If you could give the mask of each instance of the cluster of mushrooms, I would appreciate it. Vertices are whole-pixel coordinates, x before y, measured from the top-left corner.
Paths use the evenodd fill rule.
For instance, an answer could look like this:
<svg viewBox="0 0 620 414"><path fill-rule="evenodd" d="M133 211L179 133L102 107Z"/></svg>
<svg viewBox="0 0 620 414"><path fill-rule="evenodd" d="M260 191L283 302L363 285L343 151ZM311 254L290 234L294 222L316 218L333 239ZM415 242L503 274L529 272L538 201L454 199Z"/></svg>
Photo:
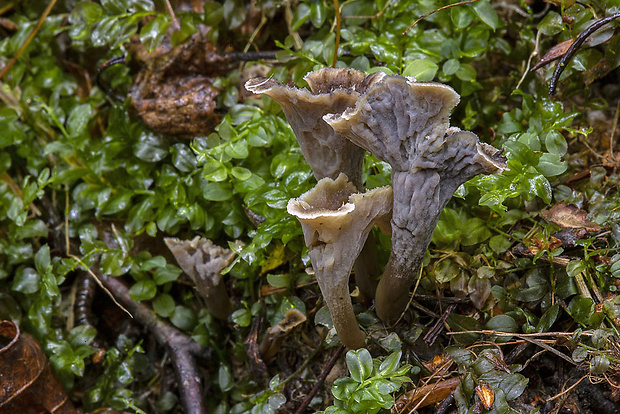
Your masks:
<svg viewBox="0 0 620 414"><path fill-rule="evenodd" d="M305 78L310 90L283 85L271 79L257 78L248 81L244 87L255 94L267 94L281 106L295 134L304 155L318 181L316 187L288 203L287 210L300 221L312 265L321 291L332 316L334 326L343 344L352 349L364 347L366 336L356 321L349 290L349 277L353 267L360 294L374 300L378 317L386 323L394 322L405 308L411 287L416 278L441 212L459 186L479 174L499 173L506 168L505 159L494 147L480 142L474 133L449 126L449 116L461 97L451 88L443 84L417 82L412 78L378 72L368 75L355 70L324 68L308 74ZM363 160L365 151L390 164L392 185L361 192ZM392 248L389 260L377 284L379 269L374 241L368 238L374 225L392 236Z"/></svg>

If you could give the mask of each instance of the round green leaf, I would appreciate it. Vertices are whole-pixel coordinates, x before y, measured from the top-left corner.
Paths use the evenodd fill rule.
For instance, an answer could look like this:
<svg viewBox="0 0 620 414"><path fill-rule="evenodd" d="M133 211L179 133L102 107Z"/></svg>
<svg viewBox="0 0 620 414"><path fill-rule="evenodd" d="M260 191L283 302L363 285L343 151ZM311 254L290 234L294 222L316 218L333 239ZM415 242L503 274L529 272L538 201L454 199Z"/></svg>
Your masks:
<svg viewBox="0 0 620 414"><path fill-rule="evenodd" d="M429 60L423 59L416 59L409 63L403 72L403 76L410 76L415 77L416 81L423 82L431 81L435 76L437 72L438 68L437 64Z"/></svg>

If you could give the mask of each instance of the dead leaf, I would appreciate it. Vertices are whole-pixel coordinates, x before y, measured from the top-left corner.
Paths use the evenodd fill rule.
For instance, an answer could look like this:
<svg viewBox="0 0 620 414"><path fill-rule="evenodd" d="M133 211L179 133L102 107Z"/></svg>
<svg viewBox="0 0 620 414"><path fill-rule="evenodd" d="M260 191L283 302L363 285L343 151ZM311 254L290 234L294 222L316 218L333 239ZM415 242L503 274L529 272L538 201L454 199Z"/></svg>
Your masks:
<svg viewBox="0 0 620 414"><path fill-rule="evenodd" d="M217 105L216 100L220 92L212 83L215 78L226 73L229 60L218 54L215 47L206 37L206 33L198 32L187 41L169 50L156 51L149 55L136 50L137 61L144 60L146 65L138 74L130 92L133 107L148 127L157 132L192 137L198 135L208 135L219 122L220 117L215 111Z"/></svg>
<svg viewBox="0 0 620 414"><path fill-rule="evenodd" d="M17 325L10 321L1 321L0 326L0 374L0 414L37 414L42 412L56 414L73 414L77 412L67 395L62 384L55 378L45 355L39 345L33 337L20 331Z"/></svg>
<svg viewBox="0 0 620 414"><path fill-rule="evenodd" d="M587 213L576 206L572 204L561 203L554 205L550 210L545 210L540 213L543 218L547 221L558 225L564 228L583 228L589 231L595 232L601 230L601 227L597 224L587 220Z"/></svg>
<svg viewBox="0 0 620 414"><path fill-rule="evenodd" d="M574 43L575 39L569 39L552 47L541 59L537 64L532 67L531 71L534 71L548 64L553 61L563 57L572 44Z"/></svg>
<svg viewBox="0 0 620 414"><path fill-rule="evenodd" d="M490 410L493 406L495 396L494 395L494 391L486 384L481 381L475 390L477 395L484 406L486 410Z"/></svg>
<svg viewBox="0 0 620 414"><path fill-rule="evenodd" d="M452 378L423 386L409 391L401 396L397 401L395 405L397 412L410 412L404 409L411 409L415 407L420 408L427 406L436 402L442 401L452 393L460 383L462 381L458 378Z"/></svg>

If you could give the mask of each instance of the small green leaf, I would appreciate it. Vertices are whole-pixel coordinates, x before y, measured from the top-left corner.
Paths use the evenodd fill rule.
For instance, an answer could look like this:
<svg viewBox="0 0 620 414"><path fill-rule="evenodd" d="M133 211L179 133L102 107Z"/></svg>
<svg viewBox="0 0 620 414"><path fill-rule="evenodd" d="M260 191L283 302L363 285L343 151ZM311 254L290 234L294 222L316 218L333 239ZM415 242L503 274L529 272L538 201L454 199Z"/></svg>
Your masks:
<svg viewBox="0 0 620 414"><path fill-rule="evenodd" d="M559 155L552 153L543 153L540 158L538 165L535 167L546 177L553 177L561 174L565 172L568 168L566 162L562 161Z"/></svg>
<svg viewBox="0 0 620 414"><path fill-rule="evenodd" d="M141 280L136 283L130 288L129 292L131 299L136 301L149 300L153 298L157 294L157 289L156 285L154 281L149 279L144 279L146 280Z"/></svg>
<svg viewBox="0 0 620 414"><path fill-rule="evenodd" d="M25 267L19 269L16 273L14 279L13 278L12 290L20 292L26 294L31 294L37 292L39 288L40 277L38 272L34 269L30 267Z"/></svg>
<svg viewBox="0 0 620 414"><path fill-rule="evenodd" d="M545 332L549 331L551 327L556 320L559 314L559 305L560 304L556 303L547 310L542 316L539 321L537 325L537 332Z"/></svg>
<svg viewBox="0 0 620 414"><path fill-rule="evenodd" d="M175 302L171 295L165 293L157 295L152 304L153 309L159 316L164 317L169 317L174 312L175 308Z"/></svg>
<svg viewBox="0 0 620 414"><path fill-rule="evenodd" d="M185 330L192 330L196 326L197 320L196 314L190 308L183 306L180 305L176 306L174 311L170 318L173 325L180 329Z"/></svg>
<svg viewBox="0 0 620 414"><path fill-rule="evenodd" d="M158 16L144 25L140 31L140 41L149 53L153 51L159 44L162 40L170 24L170 23L163 14L159 14Z"/></svg>
<svg viewBox="0 0 620 414"><path fill-rule="evenodd" d="M244 181L248 179L252 176L252 172L248 169L243 167L236 166L231 169L231 173L233 177L241 181Z"/></svg>
<svg viewBox="0 0 620 414"><path fill-rule="evenodd" d="M397 369L402 355L402 351L398 351L391 354L380 364L379 369L379 375L388 376Z"/></svg>
<svg viewBox="0 0 620 414"><path fill-rule="evenodd" d="M363 348L361 349L348 351L346 355L346 363L352 378L359 383L363 381L372 375L373 367L373 361L369 351Z"/></svg>
<svg viewBox="0 0 620 414"><path fill-rule="evenodd" d="M568 149L568 145L563 135L556 131L550 131L545 134L544 140L547 151L560 157L564 156Z"/></svg>
<svg viewBox="0 0 620 414"><path fill-rule="evenodd" d="M460 66L460 63L458 59L449 59L443 64L442 69L443 73L447 75L451 75L455 74L458 70Z"/></svg>
<svg viewBox="0 0 620 414"><path fill-rule="evenodd" d="M421 59L416 59L409 63L403 72L403 76L411 76L415 78L419 82L424 82L431 81L435 76L438 70L438 66L433 62L429 60Z"/></svg>
<svg viewBox="0 0 620 414"><path fill-rule="evenodd" d="M46 272L50 263L50 247L46 244L40 248L37 252L35 256L35 266L38 272L42 274Z"/></svg>
<svg viewBox="0 0 620 414"><path fill-rule="evenodd" d="M168 264L163 267L158 268L155 272L153 276L154 280L157 285L162 285L169 282L176 281L182 272L179 268L173 265Z"/></svg>
<svg viewBox="0 0 620 414"><path fill-rule="evenodd" d="M566 270L567 274L571 277L575 277L583 272L587 269L587 265L584 261L580 260L571 260L568 264L566 268Z"/></svg>
<svg viewBox="0 0 620 414"><path fill-rule="evenodd" d="M202 186L203 192L203 196L206 200L217 201L224 201L229 200L232 196L232 185L228 182L222 182L224 183L216 182L210 182L212 183L207 183Z"/></svg>
<svg viewBox="0 0 620 414"><path fill-rule="evenodd" d="M267 276L267 280L270 285L277 288L281 288L288 287L290 282L290 276L287 274L268 274Z"/></svg>
<svg viewBox="0 0 620 414"><path fill-rule="evenodd" d="M489 0L482 0L473 4L473 9L476 14L480 19L482 21L494 30L498 29L501 25L500 20Z"/></svg>
<svg viewBox="0 0 620 414"><path fill-rule="evenodd" d="M251 321L251 314L248 309L243 308L235 311L231 314L232 321L242 327L246 327L250 325Z"/></svg>
<svg viewBox="0 0 620 414"><path fill-rule="evenodd" d="M538 25L538 29L546 36L552 36L560 32L563 28L561 15L554 11L549 11L541 21Z"/></svg>

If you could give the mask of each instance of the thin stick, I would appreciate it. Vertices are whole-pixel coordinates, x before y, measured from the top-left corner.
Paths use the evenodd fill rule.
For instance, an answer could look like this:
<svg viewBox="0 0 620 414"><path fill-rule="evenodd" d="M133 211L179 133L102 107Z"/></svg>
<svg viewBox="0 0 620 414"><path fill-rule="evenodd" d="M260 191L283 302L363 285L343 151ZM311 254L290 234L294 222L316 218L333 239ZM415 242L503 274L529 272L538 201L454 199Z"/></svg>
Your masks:
<svg viewBox="0 0 620 414"><path fill-rule="evenodd" d="M588 378L585 376L580 379L574 384L564 391L554 396L547 400L545 401L548 402L552 401L554 400L569 392L577 386L585 379Z"/></svg>
<svg viewBox="0 0 620 414"><path fill-rule="evenodd" d="M336 23L336 34L334 54L332 63L332 67L336 68L335 67L337 62L338 52L340 42L341 30L341 16L339 4L338 0L334 0L335 15Z"/></svg>
<svg viewBox="0 0 620 414"><path fill-rule="evenodd" d="M5 66L0 73L0 81L4 76L16 62L17 60L34 38L41 27L54 6L58 0L51 0L47 7L39 19L36 25L33 30L21 46L17 52Z"/></svg>
<svg viewBox="0 0 620 414"><path fill-rule="evenodd" d="M539 46L540 38L542 33L543 32L539 31L536 36L535 43L535 47L533 51L530 55L528 59L526 67L522 76L515 88L515 89L519 89L522 83L527 75L530 71L531 62L533 58L539 54Z"/></svg>
<svg viewBox="0 0 620 414"><path fill-rule="evenodd" d="M479 0L465 0L467 1L463 1L445 6L442 7L432 11L422 16L412 23L402 34L402 35L406 35L418 22L435 13L443 10L457 6L459 6L469 4L470 4L475 2Z"/></svg>
<svg viewBox="0 0 620 414"><path fill-rule="evenodd" d="M549 96L553 95L556 89L560 76L566 67L567 64L577 51L590 35L606 24L619 17L620 17L620 12L612 15L595 22L583 32L580 34L561 59L556 67L549 84Z"/></svg>
<svg viewBox="0 0 620 414"><path fill-rule="evenodd" d="M318 391L318 390L325 380L327 376L334 366L345 348L345 346L341 345L332 356L327 364L322 371L310 393L306 396L304 400L297 410L295 414L303 414L307 408L311 401Z"/></svg>
<svg viewBox="0 0 620 414"><path fill-rule="evenodd" d="M172 23L174 30L180 30L180 25L178 20L173 9L169 0L165 0L165 3L169 13L170 13L172 19Z"/></svg>

